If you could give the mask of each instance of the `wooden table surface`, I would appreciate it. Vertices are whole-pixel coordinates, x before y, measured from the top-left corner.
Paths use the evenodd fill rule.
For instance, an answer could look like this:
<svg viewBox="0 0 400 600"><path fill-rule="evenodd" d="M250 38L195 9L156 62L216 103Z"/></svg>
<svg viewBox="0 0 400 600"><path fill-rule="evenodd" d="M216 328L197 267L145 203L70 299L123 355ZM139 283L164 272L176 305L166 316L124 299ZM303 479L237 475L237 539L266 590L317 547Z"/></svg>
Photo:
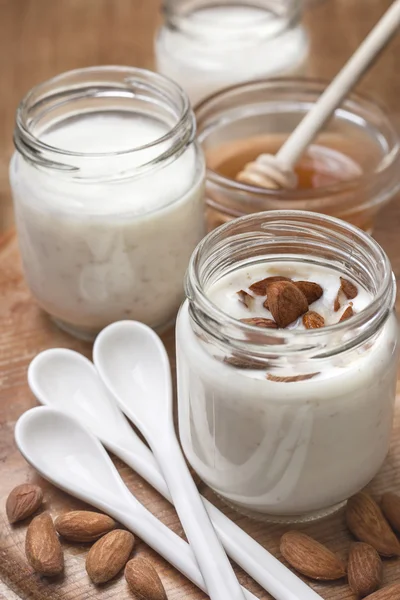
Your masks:
<svg viewBox="0 0 400 600"><path fill-rule="evenodd" d="M89 582L84 570L85 547L66 545L66 575L61 581L49 582L36 576L26 564L23 548L26 524L10 529L4 516L4 504L7 493L15 485L29 480L43 483L18 453L13 438L14 423L21 414L36 403L26 384L26 368L36 353L46 348L60 346L76 349L90 356L91 347L59 332L41 313L31 298L23 279L15 237L11 228L12 214L7 178L8 161L12 151L12 137L14 114L17 103L32 85L68 69L99 64L121 64L151 67L153 35L159 19L159 1L153 0L0 0L0 233L7 231L0 239L0 599L51 599L82 600L95 598L124 600L131 597L122 578L98 590ZM306 16L312 44L309 74L327 78L334 74L389 4L389 0L327 0L316 3ZM400 116L400 35L385 53L360 87L385 104L394 115ZM136 475L118 461L118 467L131 490L162 521L181 535L182 530L174 510ZM149 556L160 573L170 600L199 600L206 597L140 541L136 550ZM394 201L380 216L375 235L389 253L396 276L400 277L400 244L398 236L400 221L400 202ZM400 490L400 418L397 418L391 451L384 467L372 485L377 493L387 489ZM308 532L346 556L349 539L343 524L343 515L339 514L323 522L306 528ZM281 528L253 522L224 508L229 516L277 556ZM46 484L46 502L54 515L82 504ZM314 586L324 599L333 600L353 598L345 584ZM238 569L239 580L260 598L271 597ZM387 561L385 581L400 581L400 565L398 561ZM164 337L167 344L172 349L174 336L172 331ZM212 499L211 493L200 484L203 491Z"/></svg>

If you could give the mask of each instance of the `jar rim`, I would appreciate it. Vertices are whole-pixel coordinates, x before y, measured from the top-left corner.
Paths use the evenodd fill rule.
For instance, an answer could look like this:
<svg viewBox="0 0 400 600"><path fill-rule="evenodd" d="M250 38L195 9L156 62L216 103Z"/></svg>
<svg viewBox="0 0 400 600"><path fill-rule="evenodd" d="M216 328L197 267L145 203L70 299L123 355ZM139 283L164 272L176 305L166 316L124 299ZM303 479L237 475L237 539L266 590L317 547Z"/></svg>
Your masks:
<svg viewBox="0 0 400 600"><path fill-rule="evenodd" d="M308 211L288 210L276 210L247 215L233 220L212 231L202 239L192 254L185 280L185 289L189 304L201 313L201 322L210 335L230 342L234 347L243 349L250 346L248 335L257 331L257 341L253 348L256 352L267 353L272 351L279 354L279 345L293 344L293 350L298 352L303 350L308 353L323 352L327 348L326 339L330 334L344 332L351 329L355 335L349 340L345 349L353 347L369 338L387 318L395 303L396 284L389 260L383 249L371 236L355 226L334 217ZM201 281L200 271L202 254L207 246L216 251L220 240L227 240L238 239L240 234L229 236L229 232L241 226L264 225L267 220L276 224L311 226L311 222L316 222L318 229L329 227L337 228L343 234L355 237L376 254L375 259L383 268L384 274L372 302L365 308L348 320L320 328L307 330L293 329L263 329L243 323L225 312L210 300L204 291Z"/></svg>
<svg viewBox="0 0 400 600"><path fill-rule="evenodd" d="M215 2L207 0L188 0L186 10L182 7L181 13L177 8L177 0L164 0L162 4L162 11L166 22L173 28L186 34L197 37L201 37L198 30L193 28L186 22L186 18L190 15L199 10L205 9L216 6ZM282 28L276 31L271 37L275 37L282 34L282 30L288 29L300 20L303 4L302 0L287 0L283 3L282 0L250 0L249 5L253 8L264 10L282 20ZM245 28L243 22L230 24L225 22L225 31L230 31L235 37L236 41L249 36L249 29L253 29L258 32L270 20L270 16L266 15L263 19L258 15L253 17L255 18L247 23ZM237 2L229 2L223 1L218 3L217 7L223 7L227 4L233 5L237 5ZM212 21L205 23L205 28L212 27ZM248 6L244 3L240 3L239 6Z"/></svg>
<svg viewBox="0 0 400 600"><path fill-rule="evenodd" d="M65 170L76 170L56 162L62 157L75 157L85 159L103 159L107 157L129 156L170 141L171 145L164 154L158 155L143 166L148 167L158 163L172 154L172 147L175 152L183 151L195 138L196 126L193 112L187 95L179 85L165 76L145 69L115 65L104 65L74 69L57 75L34 86L22 99L17 109L14 142L16 149L34 163L44 166L51 166ZM115 92L128 91L135 97L145 98L144 93L154 94L154 103L160 106L163 100L168 107L168 112L174 119L175 123L160 137L145 144L120 150L104 152L86 152L63 149L45 142L31 130L32 124L30 114L35 110L46 109L46 103L58 98L65 106L68 102L67 93L72 93L71 99L76 99L77 95L87 90L93 90L91 98L98 98L102 90L110 97L110 88Z"/></svg>
<svg viewBox="0 0 400 600"><path fill-rule="evenodd" d="M250 198L280 201L297 200L306 200L311 203L317 204L324 195L336 196L353 190L355 186L366 186L377 179L381 179L398 161L400 164L400 135L389 116L389 112L385 106L365 93L351 92L343 102L343 106L348 106L351 113L351 104L365 107L379 114L384 121L392 147L388 154L382 157L378 166L372 173L365 173L359 177L343 181L326 186L313 189L297 189L293 190L279 189L268 189L250 185L225 177L207 166L207 178L209 182L226 191ZM275 77L277 78L259 79L233 85L216 92L204 99L194 107L195 116L198 124L198 138L200 145L205 139L199 126L199 117L201 112L210 108L213 104L223 100L230 95L238 92L260 88L273 91L284 89L287 93L290 89L296 94L301 87L307 92L313 92L321 94L330 82L322 78L302 77Z"/></svg>

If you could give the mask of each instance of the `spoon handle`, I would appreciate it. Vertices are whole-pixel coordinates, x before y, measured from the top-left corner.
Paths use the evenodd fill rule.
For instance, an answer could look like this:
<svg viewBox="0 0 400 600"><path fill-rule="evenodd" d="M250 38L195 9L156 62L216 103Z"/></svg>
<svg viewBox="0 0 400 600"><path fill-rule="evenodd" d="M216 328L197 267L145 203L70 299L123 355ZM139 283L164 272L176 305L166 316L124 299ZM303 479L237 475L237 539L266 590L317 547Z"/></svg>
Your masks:
<svg viewBox="0 0 400 600"><path fill-rule="evenodd" d="M212 600L243 600L243 595L236 577L223 548L212 525L195 484L191 476L174 433L166 435L161 443L152 444L152 440L148 439L168 486L176 509L189 542L193 550L206 583L209 595Z"/></svg>
<svg viewBox="0 0 400 600"><path fill-rule="evenodd" d="M223 545L230 557L264 589L270 593L276 600L322 600L321 596L311 588L237 525L226 516L206 498L202 497L203 503ZM167 485L152 453L139 438L132 439L131 450L128 446L120 447L107 445L110 450L135 471L163 496L173 504L173 501ZM146 453L138 453L138 445L142 445Z"/></svg>
<svg viewBox="0 0 400 600"><path fill-rule="evenodd" d="M137 534L144 541L191 581L198 587L208 594L207 588L193 553L189 544L172 531L144 508L138 510L138 505L136 501L132 504L124 499L122 506L121 502L117 508L109 506L106 511L129 529ZM253 594L244 588L242 588L243 597L247 600L258 600Z"/></svg>

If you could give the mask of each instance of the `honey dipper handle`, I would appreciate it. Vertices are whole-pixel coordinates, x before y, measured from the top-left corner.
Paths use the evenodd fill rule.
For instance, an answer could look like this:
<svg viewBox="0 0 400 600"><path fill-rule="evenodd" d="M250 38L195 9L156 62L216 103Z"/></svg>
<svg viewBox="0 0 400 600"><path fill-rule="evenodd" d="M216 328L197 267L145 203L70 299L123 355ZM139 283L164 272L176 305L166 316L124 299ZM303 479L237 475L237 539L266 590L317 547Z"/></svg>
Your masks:
<svg viewBox="0 0 400 600"><path fill-rule="evenodd" d="M341 103L348 93L352 89L400 26L400 0L395 0L377 24L372 30L349 60L319 98L312 110L307 114L282 146L276 156L280 164L289 170L294 167L305 150L332 115L334 111Z"/></svg>

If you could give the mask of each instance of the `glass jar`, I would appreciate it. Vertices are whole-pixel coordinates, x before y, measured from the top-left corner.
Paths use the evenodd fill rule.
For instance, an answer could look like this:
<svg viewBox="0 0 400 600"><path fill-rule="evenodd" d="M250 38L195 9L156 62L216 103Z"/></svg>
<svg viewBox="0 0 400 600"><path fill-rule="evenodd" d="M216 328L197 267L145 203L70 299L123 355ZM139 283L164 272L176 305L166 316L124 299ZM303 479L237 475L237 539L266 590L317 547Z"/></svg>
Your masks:
<svg viewBox="0 0 400 600"><path fill-rule="evenodd" d="M179 83L187 92L192 104L225 87L245 81L288 74L303 73L308 53L308 39L300 20L302 0L244 0L238 3L233 0L214 2L207 0L165 0L163 4L165 21L158 33L155 42L156 63L158 71Z"/></svg>
<svg viewBox="0 0 400 600"><path fill-rule="evenodd" d="M10 172L19 241L26 279L38 303L64 329L81 337L92 338L106 325L119 319L133 318L160 329L174 320L183 296L183 278L192 251L204 234L204 158L195 140L195 122L186 94L174 83L159 75L140 69L113 66L78 70L63 74L36 87L29 92L18 108L15 135L16 151L11 161Z"/></svg>
<svg viewBox="0 0 400 600"><path fill-rule="evenodd" d="M242 215L268 210L295 209L313 211L341 218L371 233L378 211L396 195L400 188L400 138L395 126L384 110L375 103L357 94L350 95L343 103L299 163L300 174L315 169L316 175L303 189L287 190L269 190L240 183L234 178L245 164L264 152L275 154L284 141L320 97L327 84L316 80L287 78L254 82L229 88L205 100L196 110L198 137L206 156L207 170L207 199L210 228Z"/></svg>
<svg viewBox="0 0 400 600"><path fill-rule="evenodd" d="M368 483L380 468L388 451L392 425L397 375L397 320L394 312L395 282L387 256L371 237L353 226L331 217L300 211L272 211L233 220L207 235L193 253L186 278L186 299L177 318L177 350L179 425L181 442L188 461L201 478L220 496L244 513L264 519L294 521L309 520L329 514ZM349 320L317 329L262 329L235 319L209 299L209 291L215 283L240 268L277 262L283 265L290 263L297 268L328 267L353 280L370 295L370 304Z"/></svg>

